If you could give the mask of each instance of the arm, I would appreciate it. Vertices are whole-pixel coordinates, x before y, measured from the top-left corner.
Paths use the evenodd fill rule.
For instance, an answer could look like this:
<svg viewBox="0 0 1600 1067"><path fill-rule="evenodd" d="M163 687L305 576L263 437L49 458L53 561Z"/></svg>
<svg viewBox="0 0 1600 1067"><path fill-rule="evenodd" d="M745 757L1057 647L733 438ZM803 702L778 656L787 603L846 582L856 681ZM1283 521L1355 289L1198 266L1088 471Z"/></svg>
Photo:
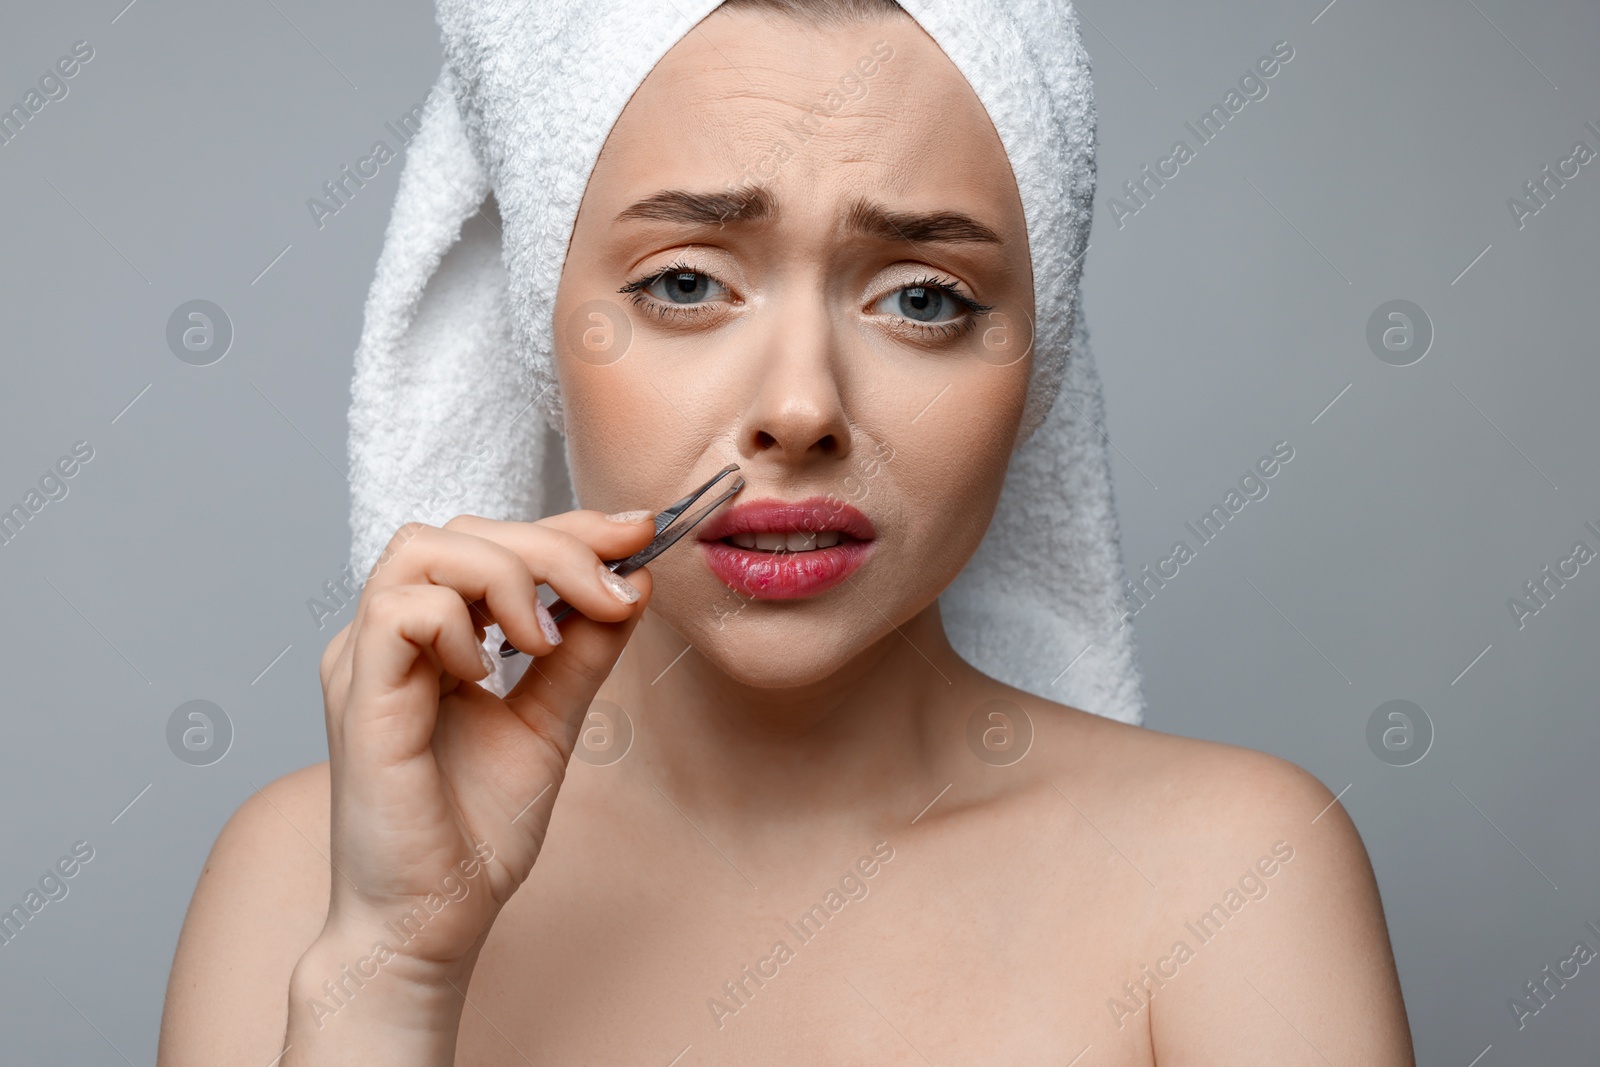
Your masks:
<svg viewBox="0 0 1600 1067"><path fill-rule="evenodd" d="M450 1063L461 1010L460 997L418 996L419 989L401 980L375 980L357 985L341 968L360 964L371 948L337 944L323 936L332 872L329 862L329 767L322 762L276 780L248 798L225 824L205 864L186 916L169 979L157 1060L159 1067L215 1067L220 1064L288 1065L316 1049L345 1062ZM331 997L322 982L343 983Z"/></svg>
<svg viewBox="0 0 1600 1067"><path fill-rule="evenodd" d="M1188 865L1171 891L1164 921L1171 937L1159 936L1164 953L1183 940L1193 955L1165 965L1174 975L1151 999L1151 1031L1157 1064L1203 1067L1251 1063L1415 1067L1411 1038L1376 881L1360 836L1343 807L1316 777L1286 761L1243 749L1228 749L1198 783L1182 828L1205 856Z"/></svg>
<svg viewBox="0 0 1600 1067"><path fill-rule="evenodd" d="M284 993L296 962L321 929L327 905L327 768L324 763L280 778L246 799L222 828L200 874L176 947L162 1019L158 1057L160 1067L197 1067L201 1064L267 1063L281 1051L285 1017Z"/></svg>
<svg viewBox="0 0 1600 1067"><path fill-rule="evenodd" d="M354 620L327 645L321 664L330 763L288 777L247 799L219 836L195 894L176 953L162 1029L160 1067L296 1067L373 1062L392 1067L445 1067L453 1062L465 990L493 920L532 869L583 716L649 599L649 571L636 572L641 589L614 576L599 560L627 556L647 543L654 529L647 512L611 517L571 511L533 523L507 523L461 515L441 527L403 526L363 588ZM490 621L543 663L502 698L479 685L494 665L480 643ZM542 581L581 610L564 632L558 631L536 595Z"/></svg>

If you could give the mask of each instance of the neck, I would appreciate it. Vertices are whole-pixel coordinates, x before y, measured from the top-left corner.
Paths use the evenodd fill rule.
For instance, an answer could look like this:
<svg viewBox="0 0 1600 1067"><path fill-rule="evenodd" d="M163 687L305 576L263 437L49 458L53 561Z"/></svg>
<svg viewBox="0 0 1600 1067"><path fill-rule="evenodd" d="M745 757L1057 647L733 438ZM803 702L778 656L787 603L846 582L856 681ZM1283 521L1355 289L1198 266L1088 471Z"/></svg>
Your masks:
<svg viewBox="0 0 1600 1067"><path fill-rule="evenodd" d="M759 829L803 815L808 822L857 823L888 814L909 819L944 786L935 768L958 740L960 710L983 678L949 646L936 602L822 680L790 688L760 688L741 683L699 654L653 612L647 612L599 696L625 708L635 723L634 747L625 761L644 789L654 784L694 821L704 818L726 826L728 813L737 813L739 825Z"/></svg>

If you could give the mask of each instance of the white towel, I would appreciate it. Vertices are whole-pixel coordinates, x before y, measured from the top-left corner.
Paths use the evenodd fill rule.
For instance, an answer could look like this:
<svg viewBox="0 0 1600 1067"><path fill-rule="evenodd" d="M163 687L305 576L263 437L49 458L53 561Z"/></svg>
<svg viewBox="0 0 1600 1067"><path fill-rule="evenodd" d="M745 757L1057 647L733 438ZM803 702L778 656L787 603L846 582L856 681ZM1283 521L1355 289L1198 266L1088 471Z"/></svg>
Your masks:
<svg viewBox="0 0 1600 1067"><path fill-rule="evenodd" d="M561 434L561 398L552 363L552 302L582 194L603 142L627 101L659 59L721 0L684 0L617 7L586 0L437 0L446 60L407 158L365 312L352 389L350 452L354 573L366 576L396 528L411 519L437 524L460 512L523 521L575 506ZM1098 378L1077 296L1095 189L1095 111L1089 67L1073 9L1062 0L899 0L966 77L995 125L1018 182L1031 247L1036 303L1034 366L1024 416L995 517L975 556L939 600L955 650L980 670L1032 694L1125 722L1143 722L1142 686L1131 624L1125 623L1124 579ZM492 686L501 693L514 681L517 659L503 663Z"/></svg>

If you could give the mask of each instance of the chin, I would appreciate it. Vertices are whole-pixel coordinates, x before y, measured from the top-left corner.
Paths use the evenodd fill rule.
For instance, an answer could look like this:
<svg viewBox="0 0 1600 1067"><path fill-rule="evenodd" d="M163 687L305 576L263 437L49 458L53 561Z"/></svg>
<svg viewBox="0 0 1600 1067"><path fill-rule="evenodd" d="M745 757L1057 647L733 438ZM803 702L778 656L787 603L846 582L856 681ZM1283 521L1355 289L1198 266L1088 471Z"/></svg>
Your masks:
<svg viewBox="0 0 1600 1067"><path fill-rule="evenodd" d="M845 584L814 596L789 599L762 599L737 596L708 572L691 575L680 573L659 576L651 604L651 610L708 662L738 684L761 689L796 688L820 682L839 672L893 629L874 611L863 615L860 595Z"/></svg>
<svg viewBox="0 0 1600 1067"><path fill-rule="evenodd" d="M842 603L829 612L794 612L787 607L772 613L758 610L765 605L750 605L740 615L726 617L720 630L715 624L682 634L708 662L739 684L764 689L797 688L821 682L840 671L883 635L858 630L862 619L847 617Z"/></svg>

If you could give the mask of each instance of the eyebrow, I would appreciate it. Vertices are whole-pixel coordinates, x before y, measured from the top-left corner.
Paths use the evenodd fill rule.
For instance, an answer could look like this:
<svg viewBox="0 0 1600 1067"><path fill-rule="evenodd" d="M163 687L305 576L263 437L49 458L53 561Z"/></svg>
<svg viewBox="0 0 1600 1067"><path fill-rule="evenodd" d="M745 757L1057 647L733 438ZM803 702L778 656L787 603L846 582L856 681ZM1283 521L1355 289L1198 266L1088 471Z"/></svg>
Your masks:
<svg viewBox="0 0 1600 1067"><path fill-rule="evenodd" d="M692 225L708 225L719 226L733 222L753 222L776 218L778 205L763 187L745 186L718 193L704 193L678 189L662 190L636 202L618 214L614 221L621 222L634 219L674 222Z"/></svg>
<svg viewBox="0 0 1600 1067"><path fill-rule="evenodd" d="M904 241L914 243L950 243L975 242L1001 245L1003 241L994 230L968 215L953 211L916 212L891 210L878 203L859 198L851 203L845 222L847 231L887 241Z"/></svg>
<svg viewBox="0 0 1600 1067"><path fill-rule="evenodd" d="M778 218L778 204L762 186L746 186L722 192L706 193L680 189L661 190L632 204L617 215L615 221L648 220L703 226L723 226L731 223L773 221ZM896 211L864 198L855 198L846 212L845 231L889 242L922 243L952 243L973 242L1000 245L1003 241L993 229L964 213L953 211Z"/></svg>

